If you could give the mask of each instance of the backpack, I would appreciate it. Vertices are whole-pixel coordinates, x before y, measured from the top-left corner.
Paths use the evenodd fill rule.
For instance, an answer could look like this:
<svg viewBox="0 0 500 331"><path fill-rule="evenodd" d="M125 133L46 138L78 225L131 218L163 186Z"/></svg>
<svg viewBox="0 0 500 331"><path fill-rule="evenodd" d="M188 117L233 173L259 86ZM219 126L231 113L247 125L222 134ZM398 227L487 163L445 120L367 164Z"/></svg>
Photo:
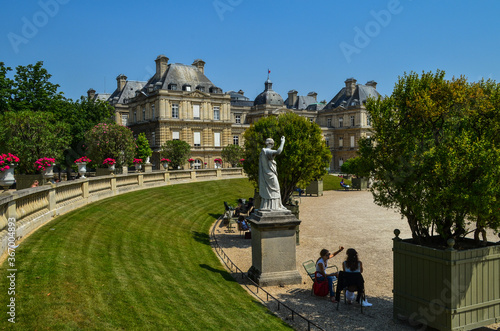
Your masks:
<svg viewBox="0 0 500 331"><path fill-rule="evenodd" d="M315 278L313 286L313 291L316 296L323 296L321 297L328 295L329 291L328 280L326 279L320 281L316 280L318 279L318 274L321 278L322 275L318 272L315 272Z"/></svg>

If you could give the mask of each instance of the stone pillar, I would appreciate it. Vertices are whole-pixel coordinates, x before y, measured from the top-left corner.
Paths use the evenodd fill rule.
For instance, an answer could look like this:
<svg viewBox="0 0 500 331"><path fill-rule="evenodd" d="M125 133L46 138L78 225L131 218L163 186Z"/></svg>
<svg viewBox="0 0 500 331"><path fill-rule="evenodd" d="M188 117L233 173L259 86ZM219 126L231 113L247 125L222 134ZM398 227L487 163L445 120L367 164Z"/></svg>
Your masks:
<svg viewBox="0 0 500 331"><path fill-rule="evenodd" d="M252 231L252 266L248 272L248 276L261 286L271 286L282 285L299 284L303 281L296 267L296 230L301 221L296 218L289 210L283 211L257 212L253 214L249 220Z"/></svg>

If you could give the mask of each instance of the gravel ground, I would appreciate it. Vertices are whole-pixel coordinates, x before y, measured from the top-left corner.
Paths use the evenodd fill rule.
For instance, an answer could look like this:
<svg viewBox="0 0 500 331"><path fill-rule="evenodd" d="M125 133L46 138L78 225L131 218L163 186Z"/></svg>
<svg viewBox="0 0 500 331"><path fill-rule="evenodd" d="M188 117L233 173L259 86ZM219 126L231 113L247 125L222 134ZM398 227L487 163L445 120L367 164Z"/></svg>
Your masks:
<svg viewBox="0 0 500 331"><path fill-rule="evenodd" d="M322 328L328 330L423 330L422 327L412 326L406 321L393 320L392 315L392 272L393 268L392 245L393 231L397 228L401 230L400 238L407 238L412 235L406 223L396 212L374 205L370 191L325 191L322 197L301 197L300 208L300 244L297 248L297 267L302 277L302 284L285 286L265 287L267 291L284 303ZM340 304L339 311L335 310L336 306L327 299L311 296L312 282L301 265L303 261L318 259L321 248L326 248L333 252L340 246L356 249L363 264L366 293L368 300L374 306L364 309L364 314L360 314L360 308L358 304L348 305ZM215 234L220 245L235 265L245 272L251 267L251 240L242 238L239 233L227 233L224 227L216 223ZM277 304L271 300L267 301L266 295L260 291L259 295L270 309L298 330L307 330L307 323L295 316L292 322L290 312L282 307L277 311ZM334 264L340 267L345 257L345 251L330 260L330 265ZM495 324L478 330L500 330L500 324ZM236 279L242 283L240 275L234 274ZM255 291L254 287L250 286L250 291ZM489 239L494 239L490 234Z"/></svg>

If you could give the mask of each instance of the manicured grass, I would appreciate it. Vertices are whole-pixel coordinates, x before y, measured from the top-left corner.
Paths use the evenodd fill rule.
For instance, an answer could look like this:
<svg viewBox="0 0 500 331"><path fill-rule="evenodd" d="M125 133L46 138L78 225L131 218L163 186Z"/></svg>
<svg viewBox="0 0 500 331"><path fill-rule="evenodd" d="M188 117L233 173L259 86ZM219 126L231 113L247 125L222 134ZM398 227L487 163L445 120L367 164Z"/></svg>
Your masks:
<svg viewBox="0 0 500 331"><path fill-rule="evenodd" d="M222 213L224 200L234 203L237 198L253 196L253 188L247 179L238 179L177 185L135 192L100 201L58 218L44 226L24 241L16 251L16 329L31 330L54 329L58 330L83 329L106 330L126 329L177 330L276 330L290 328L245 291L241 287L222 266L210 247L208 232L213 220ZM8 287L7 264L3 263L0 274L0 298L2 315L0 327L12 329L13 325L7 321Z"/></svg>
<svg viewBox="0 0 500 331"><path fill-rule="evenodd" d="M342 178L335 175L328 175L328 174L323 177L323 188L325 191L328 190L343 190L344 188L340 186L340 181L341 183ZM345 184L351 185L351 180L344 180Z"/></svg>

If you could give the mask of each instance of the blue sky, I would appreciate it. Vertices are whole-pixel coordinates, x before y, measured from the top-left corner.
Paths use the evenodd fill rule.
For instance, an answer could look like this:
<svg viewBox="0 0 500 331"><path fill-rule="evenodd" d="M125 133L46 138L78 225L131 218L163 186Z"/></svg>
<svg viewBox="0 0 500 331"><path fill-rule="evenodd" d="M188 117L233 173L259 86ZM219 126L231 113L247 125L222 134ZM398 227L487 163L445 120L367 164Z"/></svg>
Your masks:
<svg viewBox="0 0 500 331"><path fill-rule="evenodd" d="M390 94L399 76L405 72L445 70L448 78L464 75L473 82L482 78L499 79L498 64L500 25L498 21L500 1L413 1L409 0L369 1L286 1L240 0L146 1L42 0L38 1L2 1L0 15L0 61L13 68L41 60L66 97L77 99L90 88L110 94L116 87L116 76L123 73L131 80L148 80L155 67L154 59L160 54L165 54L171 62L191 64L194 59L201 58L206 62L205 73L210 80L225 91L242 89L252 100L263 90L269 67L274 89L285 99L289 90L296 89L302 96L313 90L318 93L318 100L330 100L343 86L346 78L355 77L361 85L372 79L379 83L377 88L383 95Z"/></svg>

